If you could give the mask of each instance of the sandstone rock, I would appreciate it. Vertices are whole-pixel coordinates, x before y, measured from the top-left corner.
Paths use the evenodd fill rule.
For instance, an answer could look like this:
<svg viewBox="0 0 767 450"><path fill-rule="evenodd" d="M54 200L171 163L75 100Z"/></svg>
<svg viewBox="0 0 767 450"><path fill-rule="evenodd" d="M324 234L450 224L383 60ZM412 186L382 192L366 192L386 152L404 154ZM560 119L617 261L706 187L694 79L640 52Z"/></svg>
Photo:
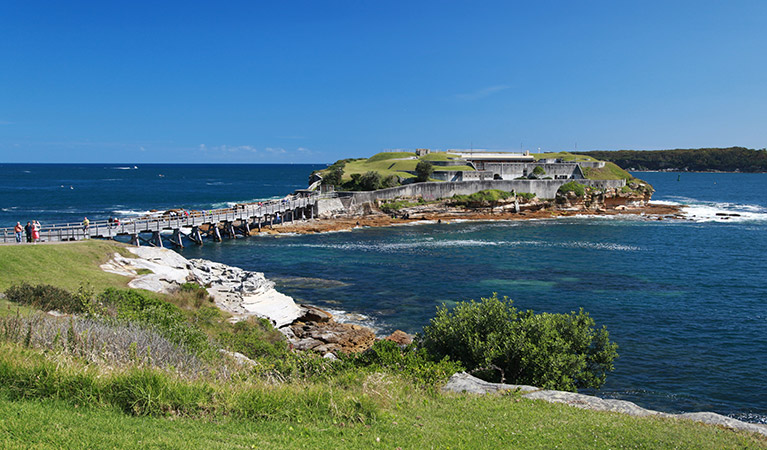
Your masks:
<svg viewBox="0 0 767 450"><path fill-rule="evenodd" d="M491 383L480 379L465 372L462 372L452 375L446 384L442 388L442 392L484 394L501 391L515 390L519 389L522 392L530 392L538 390L536 387L524 385L514 385L498 383Z"/></svg>
<svg viewBox="0 0 767 450"><path fill-rule="evenodd" d="M360 326L329 321L320 323L314 322L299 322L295 323L291 326L292 330L299 342L309 338L320 341L319 345L326 344L333 344L319 350L340 351L347 353L361 352L371 347L375 341L375 335L372 330ZM294 343L294 348L299 349L298 345Z"/></svg>
<svg viewBox="0 0 767 450"><path fill-rule="evenodd" d="M333 319L333 315L319 308L309 305L300 305L304 310L303 314L297 319L303 322L327 322Z"/></svg>
<svg viewBox="0 0 767 450"><path fill-rule="evenodd" d="M222 349L220 349L219 352L226 355L230 357L234 360L241 365L245 366L254 367L258 365L258 363L241 353L237 352L233 352Z"/></svg>
<svg viewBox="0 0 767 450"><path fill-rule="evenodd" d="M547 390L541 390L525 395L525 398L545 400L552 403L564 403L573 406L586 409L617 412L627 414L634 416L642 416L657 415L662 413L642 408L631 402L613 399L604 399L592 396L570 392Z"/></svg>
<svg viewBox="0 0 767 450"><path fill-rule="evenodd" d="M413 342L412 336L400 330L396 330L390 335L383 339L394 342L399 345L405 347Z"/></svg>
<svg viewBox="0 0 767 450"><path fill-rule="evenodd" d="M709 412L701 412L678 414L670 414L646 409L628 401L613 399L606 399L570 392L547 390L540 390L533 386L490 383L472 376L464 372L453 375L442 389L445 392L485 394L500 391L519 389L524 392L523 397L530 399L538 399L553 403L561 403L585 409L615 412L635 416L655 416L691 420L734 429L757 433L767 436L767 425L743 422L732 418Z"/></svg>

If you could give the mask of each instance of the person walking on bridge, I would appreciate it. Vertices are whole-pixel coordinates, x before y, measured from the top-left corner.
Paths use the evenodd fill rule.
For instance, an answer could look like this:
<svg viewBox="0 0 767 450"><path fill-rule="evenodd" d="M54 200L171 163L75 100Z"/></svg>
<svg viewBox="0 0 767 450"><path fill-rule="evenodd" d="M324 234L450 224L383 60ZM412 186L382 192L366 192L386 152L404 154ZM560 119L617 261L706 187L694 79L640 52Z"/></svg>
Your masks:
<svg viewBox="0 0 767 450"><path fill-rule="evenodd" d="M22 233L24 229L20 224L18 221L14 228L15 236L17 244L22 242Z"/></svg>
<svg viewBox="0 0 767 450"><path fill-rule="evenodd" d="M87 232L88 234L89 222L89 221L87 217L85 217L82 223L83 227L84 238L86 238L88 237Z"/></svg>

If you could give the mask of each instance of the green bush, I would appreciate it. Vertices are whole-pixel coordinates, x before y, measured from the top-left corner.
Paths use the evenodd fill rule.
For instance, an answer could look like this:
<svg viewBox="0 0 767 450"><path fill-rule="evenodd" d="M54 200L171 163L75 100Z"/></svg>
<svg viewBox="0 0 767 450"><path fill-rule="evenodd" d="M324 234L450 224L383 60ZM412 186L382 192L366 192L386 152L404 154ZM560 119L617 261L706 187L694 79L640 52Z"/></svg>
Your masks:
<svg viewBox="0 0 767 450"><path fill-rule="evenodd" d="M579 197L583 197L585 194L587 186L581 184L574 181L570 181L560 186L557 192L560 194L566 194L569 192L573 192Z"/></svg>
<svg viewBox="0 0 767 450"><path fill-rule="evenodd" d="M573 391L579 388L598 388L604 383L607 372L613 370L613 361L617 356L617 345L609 341L609 336L606 328L595 329L594 320L582 310L566 314L534 313L530 311L518 311L507 298L499 299L495 293L491 298L483 299L479 302L461 302L450 312L445 306L438 308L437 313L419 337L419 345L427 350L435 358L449 357L464 364L468 370L472 370L495 366L501 369L507 381L518 384L531 384L542 388Z"/></svg>
<svg viewBox="0 0 767 450"><path fill-rule="evenodd" d="M540 166L536 166L533 170L533 174L538 176L547 174L546 173L545 170Z"/></svg>
<svg viewBox="0 0 767 450"><path fill-rule="evenodd" d="M449 203L454 206L483 207L494 206L502 200L508 199L512 195L508 192L496 189L487 189L468 195L454 195L452 199L450 199Z"/></svg>
<svg viewBox="0 0 767 450"><path fill-rule="evenodd" d="M521 192L516 194L517 197L522 198L527 200L531 200L535 198L536 196L537 195L533 193Z"/></svg>
<svg viewBox="0 0 767 450"><path fill-rule="evenodd" d="M250 358L255 359L261 357L284 357L288 350L288 345L283 335L273 327L267 319L252 317L247 320L238 322L234 325L231 332L222 333L219 337L221 344L229 350L241 353Z"/></svg>
<svg viewBox="0 0 767 450"><path fill-rule="evenodd" d="M438 383L446 381L453 374L463 370L460 363L450 361L448 357L444 357L437 361L432 361L427 351L412 344L404 348L391 341L382 340L377 342L368 350L360 354L349 356L354 366L398 374L404 374L423 387L433 387Z"/></svg>
<svg viewBox="0 0 767 450"><path fill-rule="evenodd" d="M33 286L23 282L21 285L15 285L6 290L6 296L8 300L21 304L31 306L44 311L49 311L54 310L68 314L87 313L93 309L92 294L87 287L81 287L76 294L51 285L43 284Z"/></svg>
<svg viewBox="0 0 767 450"><path fill-rule="evenodd" d="M183 345L193 351L200 353L210 350L210 346L206 335L199 327L188 322L179 308L150 294L134 290L120 290L109 288L99 295L98 300L100 304L104 309L104 313L120 320L142 324L153 328L173 343Z"/></svg>
<svg viewBox="0 0 767 450"><path fill-rule="evenodd" d="M420 160L417 165L415 170L416 172L416 182L424 182L428 180L434 172L433 165L429 162L425 160Z"/></svg>

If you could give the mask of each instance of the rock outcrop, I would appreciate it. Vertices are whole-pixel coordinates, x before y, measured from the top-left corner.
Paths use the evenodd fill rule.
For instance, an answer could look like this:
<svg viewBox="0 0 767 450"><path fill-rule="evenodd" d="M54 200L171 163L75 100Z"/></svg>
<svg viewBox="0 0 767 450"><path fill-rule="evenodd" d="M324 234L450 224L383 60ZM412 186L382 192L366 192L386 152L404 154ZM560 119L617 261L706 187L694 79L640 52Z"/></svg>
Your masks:
<svg viewBox="0 0 767 450"><path fill-rule="evenodd" d="M454 374L442 388L443 392L460 393L484 394L502 391L510 391L519 390L524 398L541 400L553 403L561 403L580 408L601 411L608 411L637 416L655 416L691 420L724 427L761 434L767 436L767 425L749 423L711 412L702 412L678 414L672 414L646 409L628 401L613 399L605 399L571 392L544 390L531 386L523 385L513 385L487 382L462 372Z"/></svg>
<svg viewBox="0 0 767 450"><path fill-rule="evenodd" d="M342 352L357 352L367 350L377 340L374 332L366 327L335 322L331 314L316 307L296 304L292 298L277 291L274 282L265 278L264 273L248 271L224 264L201 259L188 260L175 252L167 249L148 247L133 247L128 249L137 258L128 258L116 253L111 260L101 266L102 270L132 277L128 287L163 293L171 293L179 289L184 283L193 282L205 287L219 308L231 314L233 322L256 316L270 320L276 328L284 334L295 349L315 351L324 354Z"/></svg>

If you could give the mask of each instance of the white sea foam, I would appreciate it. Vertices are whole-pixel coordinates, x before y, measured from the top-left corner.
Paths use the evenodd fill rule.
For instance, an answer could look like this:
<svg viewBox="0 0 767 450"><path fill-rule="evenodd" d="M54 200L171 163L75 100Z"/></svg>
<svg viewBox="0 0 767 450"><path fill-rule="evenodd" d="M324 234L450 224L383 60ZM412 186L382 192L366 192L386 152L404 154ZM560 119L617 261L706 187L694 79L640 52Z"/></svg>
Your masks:
<svg viewBox="0 0 767 450"><path fill-rule="evenodd" d="M403 252L416 249L460 248L475 247L522 247L577 248L618 251L638 251L642 249L637 246L619 244L583 241L563 242L553 242L528 240L524 241L487 241L470 239L456 240L435 240L431 238L416 241L372 244L359 242L352 242L333 244L294 244L290 246L368 252L391 253Z"/></svg>
<svg viewBox="0 0 767 450"><path fill-rule="evenodd" d="M326 309L326 311L332 314L335 321L342 323L364 326L371 329L377 336L380 336L382 331L381 328L373 318L367 315L358 313L352 313L347 311L334 309Z"/></svg>
<svg viewBox="0 0 767 450"><path fill-rule="evenodd" d="M111 169L118 170L130 170L133 168L131 167L111 167Z"/></svg>
<svg viewBox="0 0 767 450"><path fill-rule="evenodd" d="M656 205L676 206L680 205L680 203L675 201L661 200L653 200L649 203Z"/></svg>
<svg viewBox="0 0 767 450"><path fill-rule="evenodd" d="M725 202L704 201L693 198L682 196L669 196L669 200L661 201L654 201L651 203L682 206L681 211L687 219L697 222L758 222L767 221L767 207L761 205Z"/></svg>
<svg viewBox="0 0 767 450"><path fill-rule="evenodd" d="M146 216L156 214L161 214L157 212L145 211L141 211L133 210L127 209L129 210L115 210L111 211L116 215L123 216Z"/></svg>
<svg viewBox="0 0 767 450"><path fill-rule="evenodd" d="M231 208L239 204L244 204L262 202L267 202L280 199L283 197L275 196L276 197L263 198L259 198L246 200L234 201L221 202L215 203L211 205L211 209Z"/></svg>

